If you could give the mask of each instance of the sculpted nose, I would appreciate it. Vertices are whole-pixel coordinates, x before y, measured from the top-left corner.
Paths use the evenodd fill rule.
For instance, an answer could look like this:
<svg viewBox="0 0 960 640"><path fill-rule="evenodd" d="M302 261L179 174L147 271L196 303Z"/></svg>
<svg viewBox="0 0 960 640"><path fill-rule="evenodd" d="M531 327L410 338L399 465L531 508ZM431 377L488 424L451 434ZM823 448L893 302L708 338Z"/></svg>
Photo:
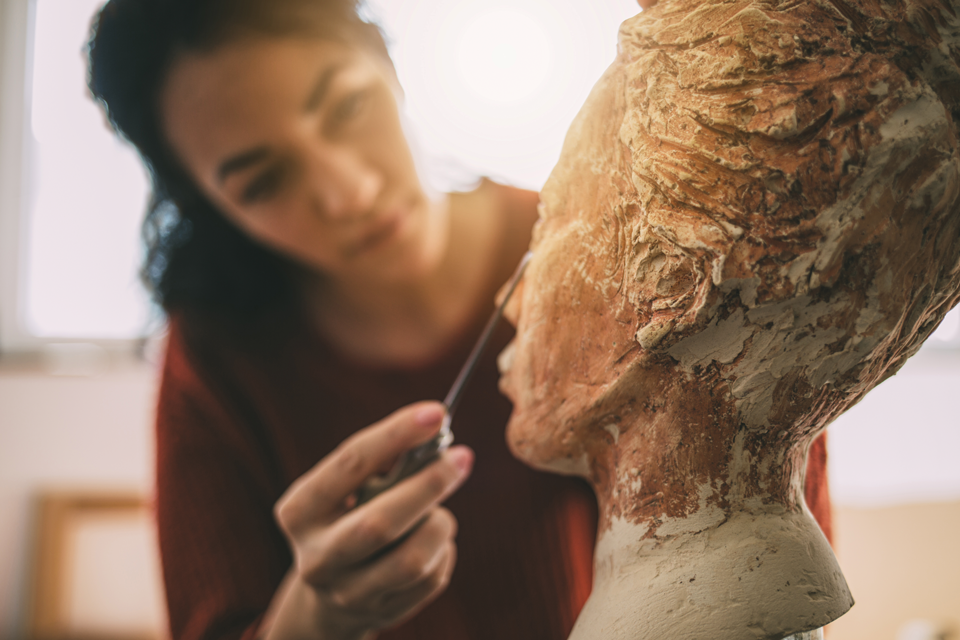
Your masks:
<svg viewBox="0 0 960 640"><path fill-rule="evenodd" d="M504 308L503 317L515 327L517 326L519 321L522 307L523 290L525 280L521 278L509 300ZM503 299L507 292L507 283L498 292L496 298L496 305L501 304Z"/></svg>
<svg viewBox="0 0 960 640"><path fill-rule="evenodd" d="M315 154L311 177L316 208L320 214L333 220L342 220L367 213L372 209L383 186L382 174L349 149L325 149Z"/></svg>
<svg viewBox="0 0 960 640"><path fill-rule="evenodd" d="M502 286L496 295L496 303L498 307L503 306L502 311L507 320L516 327L520 319L527 269L534 256L533 252L528 251L522 258L510 280ZM507 299L506 305L503 303Z"/></svg>

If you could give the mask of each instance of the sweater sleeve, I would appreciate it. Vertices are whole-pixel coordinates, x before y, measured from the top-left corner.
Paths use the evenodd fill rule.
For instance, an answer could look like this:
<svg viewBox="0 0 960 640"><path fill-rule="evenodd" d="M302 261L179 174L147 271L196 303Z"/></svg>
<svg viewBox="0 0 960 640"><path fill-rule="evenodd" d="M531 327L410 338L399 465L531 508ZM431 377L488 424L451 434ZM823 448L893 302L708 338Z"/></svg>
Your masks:
<svg viewBox="0 0 960 640"><path fill-rule="evenodd" d="M832 510L827 473L827 433L823 432L816 439L809 450L805 486L805 499L808 507L815 518L828 541L833 545L832 524Z"/></svg>
<svg viewBox="0 0 960 640"><path fill-rule="evenodd" d="M251 430L215 387L205 382L185 346L182 333L175 321L171 328L157 411L156 509L163 572L168 608L170 633L173 640L254 638L260 621L291 562L289 549L273 518L273 506L279 492L272 482L262 443L250 435Z"/></svg>

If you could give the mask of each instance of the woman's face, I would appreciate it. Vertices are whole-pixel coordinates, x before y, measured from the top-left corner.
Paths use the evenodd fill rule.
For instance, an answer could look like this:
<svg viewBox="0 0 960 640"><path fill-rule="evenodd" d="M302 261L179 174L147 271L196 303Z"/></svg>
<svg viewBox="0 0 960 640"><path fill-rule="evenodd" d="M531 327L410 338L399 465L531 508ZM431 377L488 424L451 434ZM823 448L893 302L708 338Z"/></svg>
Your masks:
<svg viewBox="0 0 960 640"><path fill-rule="evenodd" d="M207 52L190 52L175 61L161 90L161 124L172 149L210 201L249 236L334 279L403 280L435 262L443 247L439 208L425 196L398 114L398 84L385 60L334 41L291 39L244 39Z"/></svg>

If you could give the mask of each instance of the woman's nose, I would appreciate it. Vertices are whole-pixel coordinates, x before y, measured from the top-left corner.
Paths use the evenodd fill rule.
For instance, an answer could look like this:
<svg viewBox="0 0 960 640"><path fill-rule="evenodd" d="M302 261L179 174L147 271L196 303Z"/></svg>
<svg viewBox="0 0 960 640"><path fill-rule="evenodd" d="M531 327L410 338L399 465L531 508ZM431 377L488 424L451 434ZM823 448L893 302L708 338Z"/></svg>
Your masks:
<svg viewBox="0 0 960 640"><path fill-rule="evenodd" d="M316 208L320 214L332 220L342 220L365 214L371 211L383 186L383 178L381 173L350 148L327 147L313 151L311 171L308 176L311 186Z"/></svg>

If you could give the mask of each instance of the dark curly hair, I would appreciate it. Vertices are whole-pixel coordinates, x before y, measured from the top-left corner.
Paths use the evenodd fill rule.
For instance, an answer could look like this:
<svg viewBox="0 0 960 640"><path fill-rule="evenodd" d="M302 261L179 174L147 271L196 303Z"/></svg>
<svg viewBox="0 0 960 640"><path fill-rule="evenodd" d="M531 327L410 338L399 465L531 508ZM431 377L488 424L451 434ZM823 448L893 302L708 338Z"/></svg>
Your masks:
<svg viewBox="0 0 960 640"><path fill-rule="evenodd" d="M174 57L185 52L205 52L244 37L304 37L330 39L365 48L390 61L380 28L361 19L359 0L109 0L94 19L88 47L88 85L94 98L101 103L114 130L137 147L152 179L152 193L141 232L147 250L141 276L156 301L167 311L178 309L212 310L250 316L292 295L291 264L284 256L255 242L233 225L204 197L173 154L161 131L158 105L159 92Z"/></svg>

